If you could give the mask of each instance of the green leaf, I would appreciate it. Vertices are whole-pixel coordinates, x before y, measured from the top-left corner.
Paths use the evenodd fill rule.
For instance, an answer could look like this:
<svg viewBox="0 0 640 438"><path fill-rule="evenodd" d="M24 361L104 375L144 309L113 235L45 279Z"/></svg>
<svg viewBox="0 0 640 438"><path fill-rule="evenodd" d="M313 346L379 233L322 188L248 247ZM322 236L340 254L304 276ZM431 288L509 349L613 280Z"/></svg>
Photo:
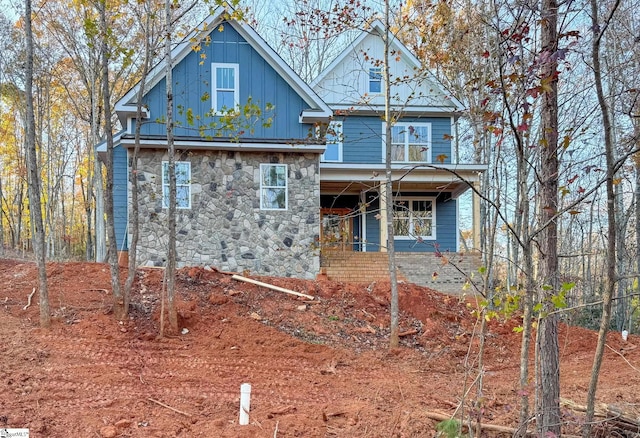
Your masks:
<svg viewBox="0 0 640 438"><path fill-rule="evenodd" d="M543 306L543 304L542 303L538 303L533 307L533 311L536 312L540 312L542 310Z"/></svg>

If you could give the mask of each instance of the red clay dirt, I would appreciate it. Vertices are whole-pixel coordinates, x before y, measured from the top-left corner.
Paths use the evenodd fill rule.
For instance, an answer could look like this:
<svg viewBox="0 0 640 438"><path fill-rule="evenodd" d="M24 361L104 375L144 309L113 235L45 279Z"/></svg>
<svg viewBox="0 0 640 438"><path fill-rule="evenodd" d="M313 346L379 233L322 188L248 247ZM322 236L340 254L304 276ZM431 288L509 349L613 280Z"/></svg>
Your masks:
<svg viewBox="0 0 640 438"><path fill-rule="evenodd" d="M401 348L389 350L389 284L370 285L260 277L252 278L317 297L311 301L232 279L230 275L201 268L180 269L176 283L181 334L159 338L159 309L163 272L158 269L140 269L136 276L130 318L120 324L112 313L109 266L95 263L48 263L49 293L53 322L50 330L38 328L37 292L26 309L28 296L37 286L37 268L32 262L0 259L0 428L28 428L32 437L435 437L437 421L427 415L433 411L452 416L468 390L462 409L466 417L482 411L484 423L513 427L517 424L520 335L513 331L519 320L490 322L482 378L477 378L478 324L469 301L410 284L400 284L401 330ZM600 378L598 400L640 418L640 349L633 349L640 341L635 335L625 344L618 333L610 333ZM596 341L595 332L562 325L559 335L562 366L562 397L584 406ZM240 384L252 384L250 425L238 426ZM583 415L563 407L564 433L577 435ZM512 434L487 431L482 436L508 436ZM596 435L608 436L606 425Z"/></svg>

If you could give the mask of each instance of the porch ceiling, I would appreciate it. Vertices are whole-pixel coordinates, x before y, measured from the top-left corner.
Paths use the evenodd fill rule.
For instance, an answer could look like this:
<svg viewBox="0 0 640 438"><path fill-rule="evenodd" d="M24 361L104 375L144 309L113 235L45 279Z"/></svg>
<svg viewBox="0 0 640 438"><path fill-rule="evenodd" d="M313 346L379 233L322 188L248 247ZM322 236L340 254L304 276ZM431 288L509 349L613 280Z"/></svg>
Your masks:
<svg viewBox="0 0 640 438"><path fill-rule="evenodd" d="M469 189L469 184L478 183L481 173L488 167L484 165L424 165L394 164L392 168L393 190L401 189L405 191L440 191L451 192L455 198ZM376 165L367 165L332 163L322 163L320 167L321 193L358 193L363 190L372 189L379 186L385 179L385 169L384 164Z"/></svg>

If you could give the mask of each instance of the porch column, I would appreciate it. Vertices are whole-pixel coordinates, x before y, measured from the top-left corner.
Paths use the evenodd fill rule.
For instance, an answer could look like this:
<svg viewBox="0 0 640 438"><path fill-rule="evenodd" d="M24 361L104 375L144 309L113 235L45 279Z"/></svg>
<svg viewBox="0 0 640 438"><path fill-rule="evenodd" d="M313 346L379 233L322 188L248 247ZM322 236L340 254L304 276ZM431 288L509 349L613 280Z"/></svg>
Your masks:
<svg viewBox="0 0 640 438"><path fill-rule="evenodd" d="M388 239L387 226L387 217L386 200L387 196L386 185L383 181L380 185L380 201L379 199L380 209L379 213L380 217L379 221L380 231L380 252L387 252Z"/></svg>
<svg viewBox="0 0 640 438"><path fill-rule="evenodd" d="M473 183L474 190L472 196L472 224L473 234L472 238L473 248L471 248L475 251L480 251L480 230L481 226L480 219L481 214L480 211L480 198L475 190L479 190L479 185L478 181Z"/></svg>

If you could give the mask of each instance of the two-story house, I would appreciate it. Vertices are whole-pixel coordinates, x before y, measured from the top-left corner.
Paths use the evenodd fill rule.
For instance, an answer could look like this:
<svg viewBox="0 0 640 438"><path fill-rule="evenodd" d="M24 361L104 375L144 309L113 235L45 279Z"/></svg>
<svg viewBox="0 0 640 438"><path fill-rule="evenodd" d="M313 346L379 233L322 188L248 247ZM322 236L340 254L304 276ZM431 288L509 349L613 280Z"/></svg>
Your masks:
<svg viewBox="0 0 640 438"><path fill-rule="evenodd" d="M479 176L487 166L457 163L452 147L453 127L463 108L455 98L448 94L401 42L390 33L388 70L390 84L391 142L387 145L386 136L384 84L382 70L384 54L384 25L376 20L370 28L360 34L310 85L333 110L333 117L328 129L326 150L320 164L321 186L322 248L346 251L385 252L387 244L387 217L384 196L392 196L394 247L408 268L411 258L418 259L419 268L431 276L441 263L432 258L460 250L460 210L459 196L479 181ZM385 193L386 151L391 148L392 193ZM479 230L476 213L475 230ZM419 257L414 253L431 253Z"/></svg>
<svg viewBox="0 0 640 438"><path fill-rule="evenodd" d="M386 223L380 183L384 178L385 150L392 147L395 243L398 252L458 251L458 196L477 180L481 167L454 163L451 142L452 127L461 105L443 91L433 77L419 77L419 62L397 41L393 41L394 61L390 64L394 93L394 113L401 115L393 125L391 145L384 144L382 77L379 64L371 61L382 57L379 23L363 34L310 85L304 82L247 23L227 19L220 8L173 50L173 78L178 218L177 243L178 265L210 265L228 271L249 271L256 274L313 278L320 272L319 251L380 252L386 249ZM164 265L167 254L168 161L166 131L166 65L160 63L150 74L142 97L145 113L141 128L137 178L139 187L140 235L136 257L139 265ZM115 111L125 129L115 137L114 196L118 249L128 250L130 210L130 167L135 139L135 116L139 84L117 102Z"/></svg>

